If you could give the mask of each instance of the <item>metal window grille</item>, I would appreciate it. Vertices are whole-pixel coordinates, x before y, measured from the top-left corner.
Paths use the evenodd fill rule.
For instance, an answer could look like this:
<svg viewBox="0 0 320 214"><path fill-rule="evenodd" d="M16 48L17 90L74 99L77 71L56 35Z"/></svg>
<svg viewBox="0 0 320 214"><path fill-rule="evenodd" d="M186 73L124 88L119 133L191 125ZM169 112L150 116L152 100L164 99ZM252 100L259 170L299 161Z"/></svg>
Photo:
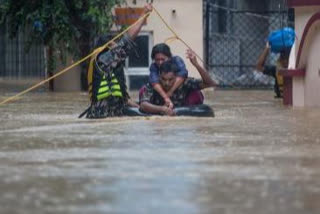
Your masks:
<svg viewBox="0 0 320 214"><path fill-rule="evenodd" d="M288 26L293 27L293 19L292 12L288 10L284 1L278 0L262 1L240 0L236 1L228 0L206 0L204 3L205 49L206 62L208 70L215 76L219 83L219 87L256 88L268 88L274 85L273 79L259 72L255 71L255 66L260 55L266 44L268 35L273 31ZM266 64L274 64L278 56L272 53L268 58Z"/></svg>
<svg viewBox="0 0 320 214"><path fill-rule="evenodd" d="M13 79L32 78L43 78L45 75L45 67L44 47L41 42L32 45L30 49L26 52L26 43L27 39L23 33L19 32L17 36L13 39L9 38L8 34L6 30L6 26L0 26L0 65L0 77Z"/></svg>

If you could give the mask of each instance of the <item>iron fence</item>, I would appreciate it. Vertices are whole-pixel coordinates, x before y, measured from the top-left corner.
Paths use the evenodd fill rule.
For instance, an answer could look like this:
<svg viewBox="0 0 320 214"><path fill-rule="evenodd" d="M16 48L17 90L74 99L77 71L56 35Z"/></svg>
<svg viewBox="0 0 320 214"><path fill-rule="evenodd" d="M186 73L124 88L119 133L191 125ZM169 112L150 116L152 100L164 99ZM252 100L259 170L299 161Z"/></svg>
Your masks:
<svg viewBox="0 0 320 214"><path fill-rule="evenodd" d="M229 7L218 5L219 1L213 1L207 0L205 3L205 37L206 63L209 71L213 73L218 81L220 87L260 88L265 87L270 87L274 84L273 79L259 72L255 71L255 66L258 59L266 44L269 33L275 30L288 26L293 27L293 20L290 12L284 6L284 4L280 5L279 10L272 10L270 7L264 10L245 10L234 7ZM275 63L278 56L272 52L266 63L271 64ZM246 1L241 0L237 2L238 4Z"/></svg>
<svg viewBox="0 0 320 214"><path fill-rule="evenodd" d="M5 78L13 79L32 78L43 78L45 75L45 58L44 47L41 42L32 45L28 51L27 48L27 39L23 33L19 32L15 38L9 38L8 34L6 30L6 26L0 26L0 65L0 77Z"/></svg>

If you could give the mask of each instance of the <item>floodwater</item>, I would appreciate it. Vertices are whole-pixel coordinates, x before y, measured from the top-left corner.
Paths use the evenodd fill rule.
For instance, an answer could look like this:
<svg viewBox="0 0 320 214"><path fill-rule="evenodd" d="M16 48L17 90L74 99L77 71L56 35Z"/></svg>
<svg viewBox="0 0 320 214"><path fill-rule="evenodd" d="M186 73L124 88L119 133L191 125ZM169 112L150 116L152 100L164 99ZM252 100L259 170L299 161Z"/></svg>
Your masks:
<svg viewBox="0 0 320 214"><path fill-rule="evenodd" d="M45 213L70 214L128 213L133 214L149 213L156 214L172 213L179 214L232 214L236 213L251 214L263 213L316 214L320 213L320 109L304 109L283 107L280 100L274 99L272 91L226 91L206 92L206 102L215 109L216 118L166 117L126 117L97 120L77 119L77 117L88 105L86 93L29 93L13 103L0 107L0 213L41 214ZM15 93L1 91L0 100Z"/></svg>

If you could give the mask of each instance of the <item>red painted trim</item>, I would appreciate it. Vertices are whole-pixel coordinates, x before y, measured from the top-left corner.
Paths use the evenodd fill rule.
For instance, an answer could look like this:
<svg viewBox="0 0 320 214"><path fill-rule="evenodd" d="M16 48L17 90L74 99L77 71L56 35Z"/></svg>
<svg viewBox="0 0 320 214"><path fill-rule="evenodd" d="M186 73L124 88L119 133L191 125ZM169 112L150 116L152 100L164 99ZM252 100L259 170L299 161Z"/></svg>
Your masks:
<svg viewBox="0 0 320 214"><path fill-rule="evenodd" d="M284 105L288 105L292 106L293 102L292 84L292 78L290 77L284 77L284 82L283 99L283 103Z"/></svg>
<svg viewBox="0 0 320 214"><path fill-rule="evenodd" d="M312 16L309 20L305 27L301 41L299 46L298 55L297 53L296 67L297 69L300 65L300 61L302 53L306 40L307 37L311 27L312 27L315 22L320 21L320 12L318 12Z"/></svg>
<svg viewBox="0 0 320 214"><path fill-rule="evenodd" d="M283 76L284 83L283 96L283 104L286 105L292 105L293 103L293 87L292 78L295 77L301 77L305 76L306 72L306 70L304 69L281 69L280 71L279 69L279 74Z"/></svg>
<svg viewBox="0 0 320 214"><path fill-rule="evenodd" d="M306 70L304 69L281 69L280 71L279 69L279 74L283 76L284 77L300 77L298 76L302 77L305 76L306 72Z"/></svg>
<svg viewBox="0 0 320 214"><path fill-rule="evenodd" d="M288 2L287 3L289 7L294 7L309 6L315 6L320 5L320 1L318 0L288 0Z"/></svg>

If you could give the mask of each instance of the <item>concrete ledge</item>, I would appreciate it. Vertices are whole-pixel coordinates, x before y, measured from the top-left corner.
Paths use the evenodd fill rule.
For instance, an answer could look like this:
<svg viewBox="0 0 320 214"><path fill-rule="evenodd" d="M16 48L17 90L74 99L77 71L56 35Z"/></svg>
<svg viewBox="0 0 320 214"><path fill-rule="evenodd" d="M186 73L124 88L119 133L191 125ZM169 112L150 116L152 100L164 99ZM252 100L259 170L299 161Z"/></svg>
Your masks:
<svg viewBox="0 0 320 214"><path fill-rule="evenodd" d="M292 106L293 102L293 87L292 78L295 77L304 77L306 73L305 69L281 69L280 71L279 69L279 74L283 76L284 83L283 96L283 104L286 105Z"/></svg>
<svg viewBox="0 0 320 214"><path fill-rule="evenodd" d="M288 0L287 4L288 4L289 7L295 7L310 6L315 6L320 5L320 1L318 0Z"/></svg>
<svg viewBox="0 0 320 214"><path fill-rule="evenodd" d="M306 72L305 69L281 69L280 71L279 69L279 74L283 76L284 77L301 77L305 76Z"/></svg>

